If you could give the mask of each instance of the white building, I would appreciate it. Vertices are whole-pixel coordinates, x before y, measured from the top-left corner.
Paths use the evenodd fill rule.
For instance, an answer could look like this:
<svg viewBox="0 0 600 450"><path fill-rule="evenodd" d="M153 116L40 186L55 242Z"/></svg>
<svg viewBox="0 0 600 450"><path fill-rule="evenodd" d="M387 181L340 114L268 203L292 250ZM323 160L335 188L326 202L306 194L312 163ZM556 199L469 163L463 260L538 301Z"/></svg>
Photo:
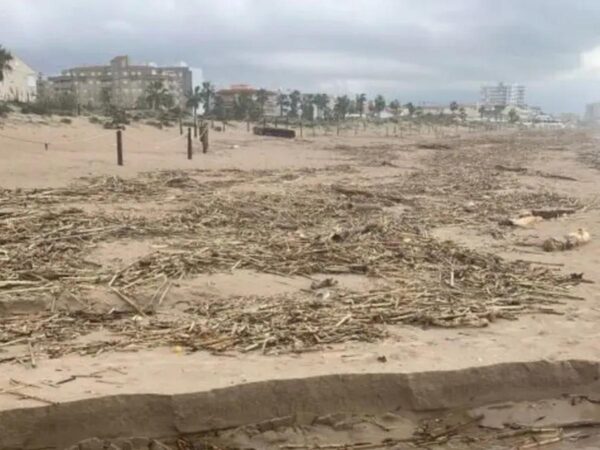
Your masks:
<svg viewBox="0 0 600 450"><path fill-rule="evenodd" d="M481 89L481 102L485 107L508 106L512 106L525 107L525 88L523 85L513 84L505 84L501 82L495 85L484 85Z"/></svg>
<svg viewBox="0 0 600 450"><path fill-rule="evenodd" d="M595 102L597 103L591 103L586 105L586 109L584 118L586 122L596 122L600 121L600 102Z"/></svg>
<svg viewBox="0 0 600 450"><path fill-rule="evenodd" d="M12 70L5 71L3 75L4 80L0 82L0 100L7 101L14 101L29 102L35 100L37 93L37 72L30 67L23 61L19 58L13 55L13 59L9 63Z"/></svg>

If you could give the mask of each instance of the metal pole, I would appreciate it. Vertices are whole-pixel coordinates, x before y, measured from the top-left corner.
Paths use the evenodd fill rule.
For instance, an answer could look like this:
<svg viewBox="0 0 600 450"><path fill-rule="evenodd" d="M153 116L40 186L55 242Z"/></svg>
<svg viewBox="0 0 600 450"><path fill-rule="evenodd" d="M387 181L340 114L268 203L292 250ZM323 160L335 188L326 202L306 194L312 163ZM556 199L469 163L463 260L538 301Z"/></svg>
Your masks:
<svg viewBox="0 0 600 450"><path fill-rule="evenodd" d="M117 142L117 163L119 166L123 166L123 153L122 136L122 132L121 130L117 130L116 134Z"/></svg>

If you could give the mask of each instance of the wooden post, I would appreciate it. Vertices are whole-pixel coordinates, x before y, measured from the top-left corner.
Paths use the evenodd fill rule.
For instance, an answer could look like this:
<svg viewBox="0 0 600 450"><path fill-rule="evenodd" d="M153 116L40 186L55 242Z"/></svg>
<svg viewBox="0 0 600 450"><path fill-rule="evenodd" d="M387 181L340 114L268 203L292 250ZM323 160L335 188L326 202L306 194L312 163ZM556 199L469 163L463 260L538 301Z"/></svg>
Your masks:
<svg viewBox="0 0 600 450"><path fill-rule="evenodd" d="M196 118L194 118L194 138L198 137L198 128Z"/></svg>
<svg viewBox="0 0 600 450"><path fill-rule="evenodd" d="M123 166L123 155L122 136L122 132L121 130L117 130L116 134L117 142L117 163L119 166Z"/></svg>
<svg viewBox="0 0 600 450"><path fill-rule="evenodd" d="M336 135L339 136L340 132L340 127L339 122L338 120L336 127Z"/></svg>
<svg viewBox="0 0 600 450"><path fill-rule="evenodd" d="M191 127L188 127L187 146L187 156L188 160L191 160L192 158L192 131Z"/></svg>
<svg viewBox="0 0 600 450"><path fill-rule="evenodd" d="M203 150L203 153L206 154L208 150L209 146L209 141L208 139L209 135L209 131L208 124L207 124L202 128L201 138Z"/></svg>
<svg viewBox="0 0 600 450"><path fill-rule="evenodd" d="M179 125L180 135L183 135L183 129L181 117L179 117Z"/></svg>
<svg viewBox="0 0 600 450"><path fill-rule="evenodd" d="M300 125L300 137L303 137L303 125L301 120Z"/></svg>
<svg viewBox="0 0 600 450"><path fill-rule="evenodd" d="M247 121L247 132L251 131L250 130L250 123L248 119Z"/></svg>
<svg viewBox="0 0 600 450"><path fill-rule="evenodd" d="M312 134L314 138L316 135L316 125L314 121L313 120L312 129Z"/></svg>
<svg viewBox="0 0 600 450"><path fill-rule="evenodd" d="M226 126L224 120L222 123L222 131L225 132L226 130Z"/></svg>

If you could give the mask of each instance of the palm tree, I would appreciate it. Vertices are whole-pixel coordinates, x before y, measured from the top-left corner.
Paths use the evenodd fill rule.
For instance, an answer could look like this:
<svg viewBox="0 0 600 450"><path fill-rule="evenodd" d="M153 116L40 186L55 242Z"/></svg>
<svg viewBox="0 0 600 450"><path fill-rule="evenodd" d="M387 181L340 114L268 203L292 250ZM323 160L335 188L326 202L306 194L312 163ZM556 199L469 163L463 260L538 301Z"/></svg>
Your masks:
<svg viewBox="0 0 600 450"><path fill-rule="evenodd" d="M327 94L316 94L314 97L314 105L321 111L322 111L324 117L328 115L329 106L329 98Z"/></svg>
<svg viewBox="0 0 600 450"><path fill-rule="evenodd" d="M215 96L215 90L213 85L208 81L202 83L202 99L204 103L204 114L208 114L210 111L210 106Z"/></svg>
<svg viewBox="0 0 600 450"><path fill-rule="evenodd" d="M162 106L169 107L173 102L173 97L169 90L164 86L163 81L159 80L150 83L147 87L145 93L146 101L154 110L158 109Z"/></svg>
<svg viewBox="0 0 600 450"><path fill-rule="evenodd" d="M374 108L376 112L376 113L380 114L385 108L386 107L386 103L385 98L381 95L377 95L377 96L374 101Z"/></svg>
<svg viewBox="0 0 600 450"><path fill-rule="evenodd" d="M350 107L350 99L345 95L336 98L336 102L334 108L334 110L338 119L345 119L345 117L348 111L349 105Z"/></svg>
<svg viewBox="0 0 600 450"><path fill-rule="evenodd" d="M267 90L261 88L257 91L256 96L256 101L259 106L261 116L264 116L265 105L268 100L269 94Z"/></svg>
<svg viewBox="0 0 600 450"><path fill-rule="evenodd" d="M244 92L239 95L236 100L234 106L234 110L235 118L239 120L247 120L251 117L256 105L252 97L249 93Z"/></svg>
<svg viewBox="0 0 600 450"><path fill-rule="evenodd" d="M280 117L283 117L284 111L284 109L288 107L291 104L287 95L283 93L279 93L277 99L277 105L279 106L280 110Z"/></svg>
<svg viewBox="0 0 600 450"><path fill-rule="evenodd" d="M200 86L195 86L194 90L188 94L186 104L187 107L193 109L194 121L196 120L197 115L197 111L201 103L202 103L203 97L202 91Z"/></svg>
<svg viewBox="0 0 600 450"><path fill-rule="evenodd" d="M301 108L302 110L302 119L307 120L313 120L314 116L314 94L304 94L302 98Z"/></svg>
<svg viewBox="0 0 600 450"><path fill-rule="evenodd" d="M364 110L364 106L366 102L366 93L362 93L356 96L356 104L360 117L362 118Z"/></svg>
<svg viewBox="0 0 600 450"><path fill-rule="evenodd" d="M10 62L13 58L13 57L10 52L5 49L0 44L0 82L4 80L4 73L9 71L13 69L12 68L10 64Z"/></svg>
<svg viewBox="0 0 600 450"><path fill-rule="evenodd" d="M226 114L225 104L223 99L220 95L216 95L214 101L214 106L212 112L217 119L224 119Z"/></svg>
<svg viewBox="0 0 600 450"><path fill-rule="evenodd" d="M298 117L298 113L300 105L301 99L301 94L298 90L294 90L290 95L289 97L290 103L290 116L295 118Z"/></svg>

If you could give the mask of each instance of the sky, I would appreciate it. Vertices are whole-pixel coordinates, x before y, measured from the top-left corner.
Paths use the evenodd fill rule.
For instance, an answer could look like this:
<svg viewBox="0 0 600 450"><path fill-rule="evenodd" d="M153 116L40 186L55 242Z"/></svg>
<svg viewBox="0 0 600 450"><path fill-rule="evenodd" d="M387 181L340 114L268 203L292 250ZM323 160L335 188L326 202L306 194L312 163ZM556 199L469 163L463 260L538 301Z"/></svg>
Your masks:
<svg viewBox="0 0 600 450"><path fill-rule="evenodd" d="M0 0L0 43L41 73L54 74L67 67L106 63L115 55L128 54L134 62L152 62L162 65L187 64L193 69L195 85L206 79L223 88L233 83L246 83L271 89L298 89L304 92L325 92L336 95L364 92L371 96L381 93L389 100L440 103L478 101L481 84L501 81L526 85L526 101L549 112L583 112L585 103L600 100L600 0L100 0Z"/></svg>

